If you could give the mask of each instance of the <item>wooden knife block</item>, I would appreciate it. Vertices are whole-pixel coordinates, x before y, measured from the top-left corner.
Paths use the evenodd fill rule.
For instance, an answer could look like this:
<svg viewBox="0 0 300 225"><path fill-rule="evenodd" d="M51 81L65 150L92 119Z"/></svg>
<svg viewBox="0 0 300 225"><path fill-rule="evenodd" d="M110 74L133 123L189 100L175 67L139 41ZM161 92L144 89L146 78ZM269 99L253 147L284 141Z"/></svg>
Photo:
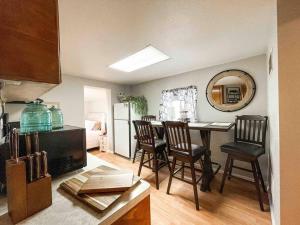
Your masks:
<svg viewBox="0 0 300 225"><path fill-rule="evenodd" d="M13 223L17 223L26 218L48 207L52 204L51 178L50 175L30 183L27 183L26 174L26 165L24 160L20 159L17 163L15 160L7 160L6 163L7 190L8 208L8 212L10 216Z"/></svg>

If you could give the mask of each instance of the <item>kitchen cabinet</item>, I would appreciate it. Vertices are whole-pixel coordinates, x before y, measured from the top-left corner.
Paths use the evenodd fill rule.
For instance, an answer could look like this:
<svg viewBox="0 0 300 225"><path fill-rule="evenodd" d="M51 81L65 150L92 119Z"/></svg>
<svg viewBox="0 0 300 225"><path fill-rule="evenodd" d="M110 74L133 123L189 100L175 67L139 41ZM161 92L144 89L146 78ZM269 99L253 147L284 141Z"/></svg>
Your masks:
<svg viewBox="0 0 300 225"><path fill-rule="evenodd" d="M23 93L12 97L12 93L6 94L9 100L29 100L37 97L61 82L59 55L59 40L58 17L58 0L0 0L0 35L1 39L0 44L0 79L17 81L19 82L9 82L6 86L7 92L13 92L21 89ZM25 96L27 91L30 92L28 97ZM40 82L44 84L36 83Z"/></svg>

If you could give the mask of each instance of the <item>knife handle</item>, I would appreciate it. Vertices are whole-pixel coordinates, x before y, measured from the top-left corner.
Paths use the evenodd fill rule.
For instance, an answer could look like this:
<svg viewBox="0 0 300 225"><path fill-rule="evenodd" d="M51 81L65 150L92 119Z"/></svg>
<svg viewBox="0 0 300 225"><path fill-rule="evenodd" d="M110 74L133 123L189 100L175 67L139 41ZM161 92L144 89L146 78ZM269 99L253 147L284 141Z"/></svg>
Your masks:
<svg viewBox="0 0 300 225"><path fill-rule="evenodd" d="M48 166L47 157L47 153L46 151L42 151L42 166L43 176L46 176L48 173Z"/></svg>
<svg viewBox="0 0 300 225"><path fill-rule="evenodd" d="M29 133L26 133L25 135L26 149L27 156L29 156L31 153L31 137Z"/></svg>
<svg viewBox="0 0 300 225"><path fill-rule="evenodd" d="M41 177L41 153L39 152L35 152L35 169L36 171L35 175L36 179L40 179Z"/></svg>
<svg viewBox="0 0 300 225"><path fill-rule="evenodd" d="M13 150L12 148L13 155L13 159L17 161L18 163L19 157L19 135L17 131L18 130L14 128L13 131Z"/></svg>
<svg viewBox="0 0 300 225"><path fill-rule="evenodd" d="M9 145L10 155L10 159L13 159L14 157L14 144L13 140L14 142L14 137L13 137L14 135L12 130L10 130L9 135Z"/></svg>
<svg viewBox="0 0 300 225"><path fill-rule="evenodd" d="M34 179L34 157L33 155L29 155L28 157L27 155L27 177L29 182L32 182Z"/></svg>
<svg viewBox="0 0 300 225"><path fill-rule="evenodd" d="M35 132L33 136L33 138L34 142L33 140L34 146L34 152L40 152L39 145L39 139L38 132Z"/></svg>
<svg viewBox="0 0 300 225"><path fill-rule="evenodd" d="M16 152L15 158L18 163L19 159L19 133L16 133L16 144L15 142L16 150L15 148Z"/></svg>

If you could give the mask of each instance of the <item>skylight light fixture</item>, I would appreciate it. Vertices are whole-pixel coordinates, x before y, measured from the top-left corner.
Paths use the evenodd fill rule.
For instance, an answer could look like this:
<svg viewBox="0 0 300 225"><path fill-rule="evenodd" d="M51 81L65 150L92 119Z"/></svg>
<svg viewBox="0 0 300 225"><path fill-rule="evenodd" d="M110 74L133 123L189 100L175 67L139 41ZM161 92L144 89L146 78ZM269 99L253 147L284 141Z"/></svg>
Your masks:
<svg viewBox="0 0 300 225"><path fill-rule="evenodd" d="M149 66L162 61L169 59L170 57L166 55L157 49L150 45L145 48L109 66L109 67L113 69L119 70L125 72L131 72L140 69L144 67Z"/></svg>

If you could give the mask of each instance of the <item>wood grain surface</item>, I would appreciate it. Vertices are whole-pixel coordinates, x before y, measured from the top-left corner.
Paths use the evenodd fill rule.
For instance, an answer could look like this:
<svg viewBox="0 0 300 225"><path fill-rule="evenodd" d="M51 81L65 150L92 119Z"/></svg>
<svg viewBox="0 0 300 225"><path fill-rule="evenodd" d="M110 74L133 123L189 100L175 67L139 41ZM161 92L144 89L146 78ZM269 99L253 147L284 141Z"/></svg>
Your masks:
<svg viewBox="0 0 300 225"><path fill-rule="evenodd" d="M150 225L151 223L150 203L150 196L148 196L122 217L113 223L112 225Z"/></svg>
<svg viewBox="0 0 300 225"><path fill-rule="evenodd" d="M103 193L120 192L128 190L133 184L133 172L126 172L120 171L120 174L113 174L108 171L109 172L104 172L100 173L100 172L96 175L90 176L86 182L82 185L78 193L79 194L84 194Z"/></svg>
<svg viewBox="0 0 300 225"><path fill-rule="evenodd" d="M85 194L78 194L83 183L87 181L87 180L90 176L109 171L112 174L116 174L120 173L120 171L106 166L101 166L92 170L85 172L65 181L61 183L60 188L64 190L76 198L84 203L85 203L96 210L102 211L106 209L111 205L119 198L121 197L124 192L105 193ZM140 178L136 176L134 176L133 185L135 185L139 182Z"/></svg>
<svg viewBox="0 0 300 225"><path fill-rule="evenodd" d="M42 82L55 84L59 84L61 81L60 73L59 50L58 12L58 7L57 0L28 0L24 1L16 0L0 0L0 35L1 39L0 46L0 53L1 57L0 64L0 78L3 79Z"/></svg>
<svg viewBox="0 0 300 225"><path fill-rule="evenodd" d="M219 189L222 175L218 173L211 183L212 192L199 192L200 211L196 211L193 190L191 185L176 179L172 182L171 194L167 196L166 191L168 182L169 174L168 168L161 168L159 175L160 187L158 191L155 186L155 176L151 169L143 168L142 179L151 184L151 224L156 225L177 225L181 224L198 225L261 225L271 225L271 217L270 212L261 212L257 202L255 187L247 181L242 180L234 177L227 182L225 194L219 194ZM137 159L136 163L114 154L106 152L101 152L96 150L92 153L101 159L116 165L121 169L134 170L136 175L138 170L139 160ZM185 178L191 177L188 169L185 169ZM265 206L268 210L268 203L265 198Z"/></svg>

